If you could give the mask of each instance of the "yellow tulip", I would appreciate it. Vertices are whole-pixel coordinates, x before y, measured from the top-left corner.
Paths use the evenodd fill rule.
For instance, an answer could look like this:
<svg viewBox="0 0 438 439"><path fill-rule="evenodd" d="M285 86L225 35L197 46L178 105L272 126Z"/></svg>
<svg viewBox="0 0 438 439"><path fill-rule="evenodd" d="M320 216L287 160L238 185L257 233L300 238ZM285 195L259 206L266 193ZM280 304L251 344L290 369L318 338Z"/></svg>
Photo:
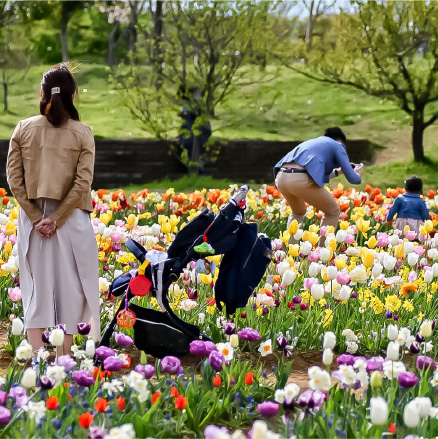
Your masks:
<svg viewBox="0 0 438 439"><path fill-rule="evenodd" d="M136 222L136 218L134 214L130 214L127 219L127 221L128 225L132 227L134 226Z"/></svg>
<svg viewBox="0 0 438 439"><path fill-rule="evenodd" d="M375 236L373 236L369 238L367 244L369 248L373 249L375 248L377 244L377 240Z"/></svg>
<svg viewBox="0 0 438 439"><path fill-rule="evenodd" d="M318 233L319 229L319 226L315 224L311 224L309 228L309 232L314 233Z"/></svg>
<svg viewBox="0 0 438 439"><path fill-rule="evenodd" d="M409 230L410 232L410 226L408 225L407 224L404 228L404 229L403 233L406 234Z"/></svg>
<svg viewBox="0 0 438 439"><path fill-rule="evenodd" d="M11 211L10 215L10 219L17 219L18 217L19 210L18 207L14 207Z"/></svg>
<svg viewBox="0 0 438 439"><path fill-rule="evenodd" d="M370 267L373 265L374 261L374 255L371 251L367 251L363 253L362 258L363 263L365 267Z"/></svg>
<svg viewBox="0 0 438 439"><path fill-rule="evenodd" d="M422 226L420 226L419 229L419 233L423 235L427 235L428 232L427 231L424 225Z"/></svg>
<svg viewBox="0 0 438 439"><path fill-rule="evenodd" d="M395 246L395 254L396 258L400 259L403 258L404 254L404 249L403 244L402 244Z"/></svg>
<svg viewBox="0 0 438 439"><path fill-rule="evenodd" d="M339 269L337 270L342 270L346 265L346 258L344 257L337 257L335 260L335 266Z"/></svg>
<svg viewBox="0 0 438 439"><path fill-rule="evenodd" d="M319 240L319 236L317 235L318 234L313 232L309 234L309 240L314 246Z"/></svg>
<svg viewBox="0 0 438 439"><path fill-rule="evenodd" d="M171 232L171 224L168 222L161 224L161 229L162 233L166 234Z"/></svg>
<svg viewBox="0 0 438 439"><path fill-rule="evenodd" d="M330 280L327 275L327 267L323 267L321 271L321 275L324 282L329 282Z"/></svg>
<svg viewBox="0 0 438 439"><path fill-rule="evenodd" d="M299 256L299 245L297 244L290 244L289 247L289 252L288 252L290 256L295 257Z"/></svg>
<svg viewBox="0 0 438 439"><path fill-rule="evenodd" d="M424 226L427 232L430 233L433 229L434 228L433 223L431 220L426 220L424 224Z"/></svg>
<svg viewBox="0 0 438 439"><path fill-rule="evenodd" d="M289 226L288 230L291 236L295 235L299 228L299 224L298 224L297 220L293 220Z"/></svg>
<svg viewBox="0 0 438 439"><path fill-rule="evenodd" d="M168 217L165 215L158 215L158 224L162 225L166 223L168 221Z"/></svg>
<svg viewBox="0 0 438 439"><path fill-rule="evenodd" d="M356 222L356 226L357 230L361 232L364 236L366 236L366 232L369 230L370 226L370 222L369 220L367 221L361 218L358 218Z"/></svg>
<svg viewBox="0 0 438 439"><path fill-rule="evenodd" d="M309 231L304 231L302 237L302 241L308 241L310 236L310 235Z"/></svg>
<svg viewBox="0 0 438 439"><path fill-rule="evenodd" d="M280 233L280 239L281 239L283 243L287 244L289 242L290 238L291 237L289 232L287 231L282 232L284 233Z"/></svg>
<svg viewBox="0 0 438 439"><path fill-rule="evenodd" d="M7 253L11 253L13 247L11 241L6 241L5 245L4 246L4 251Z"/></svg>
<svg viewBox="0 0 438 439"><path fill-rule="evenodd" d="M340 228L343 230L347 230L350 224L348 221L341 221L340 224Z"/></svg>
<svg viewBox="0 0 438 439"><path fill-rule="evenodd" d="M171 215L169 219L169 221L172 226L173 227L177 225L180 221L180 218L175 215Z"/></svg>
<svg viewBox="0 0 438 439"><path fill-rule="evenodd" d="M6 226L5 231L6 235L10 236L16 233L16 226L14 222L12 221L10 221Z"/></svg>
<svg viewBox="0 0 438 439"><path fill-rule="evenodd" d="M331 234L333 234L335 232L335 228L332 226L327 226L326 229L326 235Z"/></svg>

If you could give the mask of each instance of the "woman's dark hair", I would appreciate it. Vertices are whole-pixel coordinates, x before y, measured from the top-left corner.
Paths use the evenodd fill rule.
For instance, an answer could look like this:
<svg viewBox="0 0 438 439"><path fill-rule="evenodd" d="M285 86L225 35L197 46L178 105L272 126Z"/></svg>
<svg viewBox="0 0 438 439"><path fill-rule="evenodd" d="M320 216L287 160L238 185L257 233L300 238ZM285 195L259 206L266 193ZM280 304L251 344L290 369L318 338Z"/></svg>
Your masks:
<svg viewBox="0 0 438 439"><path fill-rule="evenodd" d="M345 144L347 140L345 135L341 128L337 127L330 127L332 128L327 128L325 131L324 136L332 138L334 140L341 140Z"/></svg>
<svg viewBox="0 0 438 439"><path fill-rule="evenodd" d="M44 74L41 83L42 95L40 103L40 114L46 116L49 122L57 128L64 123L70 118L79 121L79 114L73 103L73 99L76 94L78 89L76 81L67 64L63 63L53 67Z"/></svg>
<svg viewBox="0 0 438 439"><path fill-rule="evenodd" d="M410 178L408 178L405 182L405 190L408 192L413 193L417 193L421 194L423 190L423 183L421 178L414 176Z"/></svg>

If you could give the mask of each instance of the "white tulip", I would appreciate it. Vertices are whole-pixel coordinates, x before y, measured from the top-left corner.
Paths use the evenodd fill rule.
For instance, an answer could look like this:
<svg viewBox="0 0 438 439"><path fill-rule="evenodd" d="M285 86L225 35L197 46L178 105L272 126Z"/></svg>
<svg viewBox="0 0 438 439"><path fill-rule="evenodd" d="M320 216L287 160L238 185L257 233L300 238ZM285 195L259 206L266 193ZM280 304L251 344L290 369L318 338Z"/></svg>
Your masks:
<svg viewBox="0 0 438 439"><path fill-rule="evenodd" d="M296 241L300 241L303 235L304 231L305 230L299 229L298 229L296 233L293 236L294 240Z"/></svg>
<svg viewBox="0 0 438 439"><path fill-rule="evenodd" d="M27 340L23 340L17 348L15 352L15 355L18 360L28 360L32 357L32 353L33 353L32 347L28 342Z"/></svg>
<svg viewBox="0 0 438 439"><path fill-rule="evenodd" d="M347 232L344 230L341 229L337 231L336 236L336 240L339 244L340 243L344 242L345 238L346 238Z"/></svg>
<svg viewBox="0 0 438 439"><path fill-rule="evenodd" d="M394 257L389 255L388 256L384 258L383 263L384 268L387 270L393 270L396 264L397 260L398 259Z"/></svg>
<svg viewBox="0 0 438 439"><path fill-rule="evenodd" d="M336 278L338 271L336 267L334 266L328 266L326 272L327 276L329 280L332 280Z"/></svg>
<svg viewBox="0 0 438 439"><path fill-rule="evenodd" d="M278 250L274 252L274 256L275 260L280 262L284 260L286 256L286 254L285 252L281 250Z"/></svg>
<svg viewBox="0 0 438 439"><path fill-rule="evenodd" d="M19 318L15 318L12 320L12 324L11 331L13 335L17 336L22 334L24 327L24 325L21 319Z"/></svg>
<svg viewBox="0 0 438 439"><path fill-rule="evenodd" d="M316 262L312 262L309 267L308 272L310 277L315 277L319 274L321 270L321 266L317 263Z"/></svg>
<svg viewBox="0 0 438 439"><path fill-rule="evenodd" d="M406 256L412 252L413 252L414 248L414 243L410 241L405 241L403 244L404 256Z"/></svg>
<svg viewBox="0 0 438 439"><path fill-rule="evenodd" d="M159 236L159 235L161 232L161 225L156 223L151 226L151 234L154 236Z"/></svg>
<svg viewBox="0 0 438 439"><path fill-rule="evenodd" d="M342 301L348 300L350 298L351 294L351 289L350 287L346 285L342 285L342 286L339 293L339 299Z"/></svg>
<svg viewBox="0 0 438 439"><path fill-rule="evenodd" d="M239 344L239 338L237 334L232 334L230 337L230 344L233 348L237 348Z"/></svg>
<svg viewBox="0 0 438 439"><path fill-rule="evenodd" d="M427 251L427 255L430 259L435 260L437 260L438 258L438 250L436 248L432 248ZM436 234L435 236L437 236Z"/></svg>
<svg viewBox="0 0 438 439"><path fill-rule="evenodd" d="M424 273L424 280L427 284L428 283L432 282L433 278L433 271L431 270L426 270Z"/></svg>
<svg viewBox="0 0 438 439"><path fill-rule="evenodd" d="M95 353L95 343L93 339L88 339L86 343L85 350L86 355L90 357L93 357Z"/></svg>
<svg viewBox="0 0 438 439"><path fill-rule="evenodd" d="M18 246L16 245L14 245L12 249L12 250L11 254L16 257L18 256Z"/></svg>
<svg viewBox="0 0 438 439"><path fill-rule="evenodd" d="M399 237L398 235L394 233L394 234L390 236L388 240L391 245L393 246L397 245L399 241Z"/></svg>
<svg viewBox="0 0 438 439"><path fill-rule="evenodd" d="M9 221L9 220L8 216L2 213L0 213L0 225L6 225Z"/></svg>
<svg viewBox="0 0 438 439"><path fill-rule="evenodd" d="M49 338L50 343L54 346L60 346L63 344L64 340L64 335L65 335L63 330L58 328L56 328L51 331Z"/></svg>
<svg viewBox="0 0 438 439"><path fill-rule="evenodd" d="M320 284L313 284L311 288L311 293L312 297L316 300L321 300L324 295L324 286Z"/></svg>
<svg viewBox="0 0 438 439"><path fill-rule="evenodd" d="M393 361L398 361L399 357L399 345L397 342L391 341L390 341L387 348L387 359Z"/></svg>
<svg viewBox="0 0 438 439"><path fill-rule="evenodd" d="M433 276L436 277L438 276L438 263L434 263L432 266L432 268ZM436 235L437 237L438 235L438 234Z"/></svg>
<svg viewBox="0 0 438 439"><path fill-rule="evenodd" d="M112 232L112 230L111 229L107 227L107 229L106 227L103 233L103 237L105 238L109 238L111 236Z"/></svg>
<svg viewBox="0 0 438 439"><path fill-rule="evenodd" d="M422 336L426 338L431 336L432 334L432 325L431 321L427 320L423 322L420 327L420 331L419 331Z"/></svg>
<svg viewBox="0 0 438 439"><path fill-rule="evenodd" d="M398 338L399 330L398 332L398 327L395 325L389 325L387 331L389 340L394 341Z"/></svg>
<svg viewBox="0 0 438 439"><path fill-rule="evenodd" d="M422 418L428 417L430 415L432 407L432 403L430 398L428 397L417 397L413 400L417 403L417 405L421 419Z"/></svg>
<svg viewBox="0 0 438 439"><path fill-rule="evenodd" d="M290 265L289 262L284 260L284 261L279 262L276 266L276 270L278 275L282 276L289 267L290 269Z"/></svg>
<svg viewBox="0 0 438 439"><path fill-rule="evenodd" d="M345 253L346 253L347 256L352 257L357 257L358 255L358 249L355 247L348 247Z"/></svg>
<svg viewBox="0 0 438 439"><path fill-rule="evenodd" d="M418 406L415 400L412 400L412 401L405 405L403 416L403 418L405 425L409 428L413 428L418 426L420 422L420 415Z"/></svg>
<svg viewBox="0 0 438 439"><path fill-rule="evenodd" d="M327 348L328 349L324 349L322 359L323 364L327 366L331 365L333 361L333 354L332 350Z"/></svg>
<svg viewBox="0 0 438 439"><path fill-rule="evenodd" d="M36 380L37 376L36 372L33 368L29 367L24 372L21 381L21 385L26 388L32 388L36 386Z"/></svg>
<svg viewBox="0 0 438 439"><path fill-rule="evenodd" d="M323 344L323 348L325 349L329 349L333 350L336 344L336 337L335 333L331 331L327 331L324 335Z"/></svg>
<svg viewBox="0 0 438 439"><path fill-rule="evenodd" d="M372 397L370 400L370 420L373 425L382 425L386 424L388 416L388 406L386 401L383 397L377 396L379 397Z"/></svg>
<svg viewBox="0 0 438 439"><path fill-rule="evenodd" d="M301 244L301 248L300 250L303 255L308 255L312 249L312 244L310 242L306 241Z"/></svg>
<svg viewBox="0 0 438 439"><path fill-rule="evenodd" d="M373 277L377 278L382 273L383 267L380 263L375 263L373 269L372 268L372 273Z"/></svg>
<svg viewBox="0 0 438 439"><path fill-rule="evenodd" d="M325 248L321 248L320 251L319 255L319 259L323 262L327 262L331 255L331 251L329 249Z"/></svg>
<svg viewBox="0 0 438 439"><path fill-rule="evenodd" d="M410 266L413 266L417 264L419 259L419 255L417 253L413 252L412 252L408 254L407 261Z"/></svg>
<svg viewBox="0 0 438 439"><path fill-rule="evenodd" d="M291 285L294 281L296 277L296 272L290 269L287 269L283 274L282 279L282 283L286 286Z"/></svg>
<svg viewBox="0 0 438 439"><path fill-rule="evenodd" d="M104 223L100 222L97 228L98 234L102 235L104 232L106 227Z"/></svg>

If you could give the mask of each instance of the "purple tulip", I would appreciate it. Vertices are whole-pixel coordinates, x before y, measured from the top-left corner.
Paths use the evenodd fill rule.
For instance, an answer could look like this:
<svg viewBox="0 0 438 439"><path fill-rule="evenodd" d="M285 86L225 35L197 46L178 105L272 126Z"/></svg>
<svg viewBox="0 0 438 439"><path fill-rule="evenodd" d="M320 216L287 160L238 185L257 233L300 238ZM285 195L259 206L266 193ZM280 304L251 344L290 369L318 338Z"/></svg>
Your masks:
<svg viewBox="0 0 438 439"><path fill-rule="evenodd" d="M352 298L357 298L358 295L357 292L353 292L351 295Z"/></svg>
<svg viewBox="0 0 438 439"><path fill-rule="evenodd" d="M293 302L293 303L297 304L301 303L301 299L302 300L300 297L296 296L294 296L292 300Z"/></svg>
<svg viewBox="0 0 438 439"><path fill-rule="evenodd" d="M319 390L307 390L299 396L298 402L301 407L307 407L311 409L318 409L320 405L322 405L326 398L326 394Z"/></svg>
<svg viewBox="0 0 438 439"><path fill-rule="evenodd" d="M0 405L3 406L5 405L8 395L8 393L4 391L0 390Z"/></svg>
<svg viewBox="0 0 438 439"><path fill-rule="evenodd" d="M133 343L133 339L127 335L126 335L122 333L116 333L115 336L115 340L117 344L121 347L126 348L130 347Z"/></svg>
<svg viewBox="0 0 438 439"><path fill-rule="evenodd" d="M98 426L94 425L89 426L88 439L104 439L107 433L107 431Z"/></svg>
<svg viewBox="0 0 438 439"><path fill-rule="evenodd" d="M56 329L61 329L65 332L63 333L66 334L66 325L62 324L58 324L60 325L56 325L55 328Z"/></svg>
<svg viewBox="0 0 438 439"><path fill-rule="evenodd" d="M266 401L257 405L257 409L261 415L262 416L266 418L270 418L274 416L278 413L279 408L279 404L274 402Z"/></svg>
<svg viewBox="0 0 438 439"><path fill-rule="evenodd" d="M26 396L28 395L25 395L21 396L17 396L16 399L16 403L19 408L23 408L29 401L29 397Z"/></svg>
<svg viewBox="0 0 438 439"><path fill-rule="evenodd" d="M67 372L74 368L77 364L78 363L74 360L68 355L61 355L63 356L59 356L57 360L57 365L64 367L65 371ZM56 365L56 363L51 364L54 365Z"/></svg>
<svg viewBox="0 0 438 439"><path fill-rule="evenodd" d="M149 364L143 365L139 364L135 366L135 371L143 375L146 379L150 379L153 375L155 372L155 368L153 365Z"/></svg>
<svg viewBox="0 0 438 439"><path fill-rule="evenodd" d="M416 341L419 343L423 343L425 340L425 338L419 333L417 333L415 339L416 337Z"/></svg>
<svg viewBox="0 0 438 439"><path fill-rule="evenodd" d="M79 334L85 336L89 334L91 330L91 325L86 323L78 323L77 325L77 329Z"/></svg>
<svg viewBox="0 0 438 439"><path fill-rule="evenodd" d="M415 386L418 382L419 380L417 376L412 372L407 371L405 372L400 372L398 376L398 380L401 387L406 388L411 388Z"/></svg>
<svg viewBox="0 0 438 439"><path fill-rule="evenodd" d="M418 354L420 351L420 346L418 342L412 342L409 347L409 351L413 354Z"/></svg>
<svg viewBox="0 0 438 439"><path fill-rule="evenodd" d="M45 390L49 390L53 388L55 383L54 381L45 375L44 375L40 377L39 382L41 389Z"/></svg>
<svg viewBox="0 0 438 439"><path fill-rule="evenodd" d="M208 425L204 430L204 438L207 439L216 439L219 437L229 437L229 432L227 428L225 427L219 427L212 425Z"/></svg>
<svg viewBox="0 0 438 439"><path fill-rule="evenodd" d="M113 356L106 358L103 363L103 368L108 371L115 372L117 372L123 367L124 363L120 358Z"/></svg>
<svg viewBox="0 0 438 439"><path fill-rule="evenodd" d="M285 337L283 336L279 336L277 339L277 345L279 349L283 350L285 349L287 345L287 341Z"/></svg>
<svg viewBox="0 0 438 439"><path fill-rule="evenodd" d="M6 425L9 423L11 416L10 410L5 407L1 406L0 407L0 425Z"/></svg>
<svg viewBox="0 0 438 439"><path fill-rule="evenodd" d="M106 346L100 346L96 349L95 353L98 359L101 361L105 360L106 358L111 356L115 356L115 354L114 350Z"/></svg>
<svg viewBox="0 0 438 439"><path fill-rule="evenodd" d="M236 325L232 322L227 322L224 329L225 334L230 336L230 335L234 334L236 329Z"/></svg>
<svg viewBox="0 0 438 439"><path fill-rule="evenodd" d="M193 340L190 344L190 352L192 355L204 357L209 355L206 349L205 343L201 340Z"/></svg>
<svg viewBox="0 0 438 439"><path fill-rule="evenodd" d="M396 322L399 318L399 315L394 315L394 319Z"/></svg>
<svg viewBox="0 0 438 439"><path fill-rule="evenodd" d="M240 339L248 341L256 341L260 340L260 334L255 329L248 327L247 327L238 332L238 335Z"/></svg>
<svg viewBox="0 0 438 439"><path fill-rule="evenodd" d="M222 370L224 362L224 357L221 353L217 351L214 351L210 353L209 358L209 362L211 366L216 372L220 372Z"/></svg>
<svg viewBox="0 0 438 439"><path fill-rule="evenodd" d="M75 371L73 377L75 382L80 386L85 387L89 387L95 383L95 380L91 373L85 370L78 370L80 371Z"/></svg>
<svg viewBox="0 0 438 439"><path fill-rule="evenodd" d="M50 335L50 331L43 331L42 334L42 340L44 344L48 344L50 343L49 339Z"/></svg>
<svg viewBox="0 0 438 439"><path fill-rule="evenodd" d="M338 364L341 365L349 365L353 366L357 358L357 357L354 356L349 354L343 354L336 358Z"/></svg>
<svg viewBox="0 0 438 439"><path fill-rule="evenodd" d="M418 356L417 359L417 367L420 369L429 369L432 371L436 369L436 364L433 360L432 358L425 356Z"/></svg>
<svg viewBox="0 0 438 439"><path fill-rule="evenodd" d="M15 399L18 397L21 397L26 395L26 391L23 387L19 386L15 386L17 387L12 387L9 392L9 396Z"/></svg>
<svg viewBox="0 0 438 439"><path fill-rule="evenodd" d="M386 311L386 312L385 314L388 319L392 318L393 317L393 313L390 311Z"/></svg>
<svg viewBox="0 0 438 439"><path fill-rule="evenodd" d="M374 371L383 371L383 364L385 361L384 357L378 356L377 357L373 357L368 360L366 360L367 366L367 372L370 373Z"/></svg>
<svg viewBox="0 0 438 439"><path fill-rule="evenodd" d="M210 341L205 341L204 344L206 351L206 355L204 356L208 356L211 352L216 351L218 350L216 344Z"/></svg>
<svg viewBox="0 0 438 439"><path fill-rule="evenodd" d="M161 369L162 373L173 374L180 374L183 370L180 360L176 357L172 356L165 356L161 361Z"/></svg>

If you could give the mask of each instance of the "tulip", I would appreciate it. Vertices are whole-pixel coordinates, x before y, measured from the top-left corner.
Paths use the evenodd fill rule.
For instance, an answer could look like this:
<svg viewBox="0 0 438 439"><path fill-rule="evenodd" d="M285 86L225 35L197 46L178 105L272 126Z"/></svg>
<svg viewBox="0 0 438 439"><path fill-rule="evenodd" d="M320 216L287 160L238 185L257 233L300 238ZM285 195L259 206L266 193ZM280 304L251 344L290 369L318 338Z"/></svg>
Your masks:
<svg viewBox="0 0 438 439"><path fill-rule="evenodd" d="M5 407L1 406L0 407L0 425L6 425L9 423L11 416L10 410Z"/></svg>
<svg viewBox="0 0 438 439"><path fill-rule="evenodd" d="M122 333L116 333L115 336L115 340L117 344L121 347L125 348L130 347L133 343L133 341L131 337Z"/></svg>
<svg viewBox="0 0 438 439"><path fill-rule="evenodd" d="M114 350L106 346L99 346L95 351L95 353L97 357L100 361L104 361L107 357L114 356L115 356L115 354Z"/></svg>
<svg viewBox="0 0 438 439"><path fill-rule="evenodd" d="M383 382L382 381L381 375L379 371L376 370L371 374L370 383L373 388L376 388L382 386Z"/></svg>
<svg viewBox="0 0 438 439"><path fill-rule="evenodd" d="M2 390L0 390L0 406L4 406L6 403L8 395L8 393Z"/></svg>
<svg viewBox="0 0 438 439"><path fill-rule="evenodd" d="M202 340L194 340L189 344L190 352L191 354L197 356L207 356L208 354L206 349L205 344Z"/></svg>
<svg viewBox="0 0 438 439"><path fill-rule="evenodd" d="M410 266L414 266L418 263L419 257L419 255L414 252L412 252L408 254L407 261Z"/></svg>
<svg viewBox="0 0 438 439"><path fill-rule="evenodd" d="M350 283L351 279L348 272L339 272L336 277L336 281L341 285L348 285L346 284Z"/></svg>
<svg viewBox="0 0 438 439"><path fill-rule="evenodd" d="M165 356L161 361L161 369L163 373L174 374L180 374L182 371L181 361L176 357L172 356Z"/></svg>
<svg viewBox="0 0 438 439"><path fill-rule="evenodd" d="M120 358L113 356L111 356L104 359L103 365L104 369L112 372L116 372L120 370L123 367L124 363Z"/></svg>
<svg viewBox="0 0 438 439"><path fill-rule="evenodd" d="M260 340L260 334L255 329L248 327L247 327L238 332L238 335L240 339L247 341L256 341Z"/></svg>
<svg viewBox="0 0 438 439"><path fill-rule="evenodd" d="M373 425L382 425L386 424L388 416L388 405L385 399L379 396L380 397L372 397L370 400L370 420Z"/></svg>
<svg viewBox="0 0 438 439"><path fill-rule="evenodd" d="M395 325L389 325L387 331L389 340L394 341L398 338L398 327ZM392 318L392 313L391 316Z"/></svg>
<svg viewBox="0 0 438 439"><path fill-rule="evenodd" d="M420 415L419 410L417 404L414 399L412 401L405 405L403 416L404 424L409 428L414 428L418 426L420 422Z"/></svg>
<svg viewBox="0 0 438 439"><path fill-rule="evenodd" d="M331 255L331 251L329 249L325 248L321 248L320 251L320 259L323 263L324 262L328 261Z"/></svg>
<svg viewBox="0 0 438 439"><path fill-rule="evenodd" d="M77 364L75 360L74 360L68 355L65 355L58 357L57 364L62 367L64 367L64 370L67 372L74 368Z"/></svg>
<svg viewBox="0 0 438 439"><path fill-rule="evenodd" d="M409 347L409 351L413 354L418 354L420 351L420 346L418 342L412 342Z"/></svg>
<svg viewBox="0 0 438 439"><path fill-rule="evenodd" d="M309 266L308 273L311 278L314 278L319 274L321 266L315 262L312 262ZM438 263L437 266L438 268Z"/></svg>
<svg viewBox="0 0 438 439"><path fill-rule="evenodd" d="M357 358L352 355L348 354L343 354L339 356L336 360L339 365L349 365L353 366Z"/></svg>
<svg viewBox="0 0 438 439"><path fill-rule="evenodd" d="M367 251L363 253L362 258L363 263L365 267L369 267L373 266L374 262L374 255L371 251Z"/></svg>
<svg viewBox="0 0 438 439"><path fill-rule="evenodd" d="M291 285L294 281L296 277L296 272L292 270L288 269L283 273L282 279L282 283L286 286Z"/></svg>
<svg viewBox="0 0 438 439"><path fill-rule="evenodd" d="M436 369L436 364L433 360L432 358L425 356L418 356L417 359L417 367L420 369L429 369L430 367L430 371L432 371Z"/></svg>
<svg viewBox="0 0 438 439"><path fill-rule="evenodd" d="M433 272L432 270L428 270L424 272L424 282L428 283L432 282L433 278Z"/></svg>
<svg viewBox="0 0 438 439"><path fill-rule="evenodd" d="M419 412L421 418L424 418L429 416L432 408L432 403L430 398L428 397L416 397L415 400L416 401Z"/></svg>
<svg viewBox="0 0 438 439"><path fill-rule="evenodd" d="M74 371L73 376L74 381L80 386L83 387L89 387L95 383L95 379L91 373L87 371L83 370L78 370L80 371Z"/></svg>
<svg viewBox="0 0 438 439"><path fill-rule="evenodd" d="M339 299L342 301L344 301L349 299L351 295L351 288L346 285L343 285L339 293Z"/></svg>
<svg viewBox="0 0 438 439"><path fill-rule="evenodd" d="M233 348L237 348L239 344L239 338L237 334L232 334L230 338L230 344Z"/></svg>
<svg viewBox="0 0 438 439"><path fill-rule="evenodd" d="M316 300L321 300L324 295L324 286L320 284L313 284L311 288L311 293L312 297Z"/></svg>
<svg viewBox="0 0 438 439"><path fill-rule="evenodd" d="M49 378L45 375L44 375L40 377L39 382L40 386L42 390L49 390L53 388L55 383L52 379Z"/></svg>
<svg viewBox="0 0 438 439"><path fill-rule="evenodd" d="M210 365L216 372L220 372L222 370L224 362L224 356L220 353L218 351L214 351L210 353L209 357L209 361Z"/></svg>
<svg viewBox="0 0 438 439"><path fill-rule="evenodd" d="M270 418L275 416L278 412L279 408L279 404L273 402L267 401L264 402L257 405L257 410L259 411L260 415L266 418Z"/></svg>
<svg viewBox="0 0 438 439"><path fill-rule="evenodd" d="M372 273L373 277L377 278L382 273L383 267L380 263L375 263L374 268L373 266Z"/></svg>
<svg viewBox="0 0 438 439"><path fill-rule="evenodd" d="M426 338L431 336L432 334L432 325L430 321L427 320L423 322L420 327L420 334L424 337Z"/></svg>
<svg viewBox="0 0 438 439"><path fill-rule="evenodd" d="M229 336L230 336L235 333L236 327L236 325L232 322L227 322L225 325L224 330L225 334Z"/></svg>
<svg viewBox="0 0 438 439"><path fill-rule="evenodd" d="M329 349L333 350L336 344L336 337L335 333L331 331L327 331L324 335L323 344L323 348L325 349Z"/></svg>
<svg viewBox="0 0 438 439"><path fill-rule="evenodd" d="M398 343L394 341L390 341L387 348L387 359L393 361L398 361L399 359L399 349L400 347Z"/></svg>
<svg viewBox="0 0 438 439"><path fill-rule="evenodd" d="M36 380L37 376L35 370L31 368L27 368L24 372L21 381L21 385L26 388L32 388L36 386Z"/></svg>
<svg viewBox="0 0 438 439"><path fill-rule="evenodd" d="M63 345L64 339L65 334L63 330L58 328L56 328L51 331L49 338L50 343L54 346L59 346Z"/></svg>
<svg viewBox="0 0 438 439"><path fill-rule="evenodd" d="M90 357L92 357L94 356L96 351L95 347L95 343L93 339L88 339L86 343L85 350L86 355Z"/></svg>
<svg viewBox="0 0 438 439"><path fill-rule="evenodd" d="M85 336L89 334L91 330L91 326L90 324L82 323L78 323L77 325L78 333Z"/></svg>
<svg viewBox="0 0 438 439"><path fill-rule="evenodd" d="M415 386L418 382L419 380L417 376L413 373L408 371L404 372L400 372L398 376L398 380L400 385L404 388L411 388Z"/></svg>
<svg viewBox="0 0 438 439"><path fill-rule="evenodd" d="M327 348L328 349L324 349L322 359L323 364L327 365L325 366L329 366L332 364L333 360L333 353L331 349Z"/></svg>
<svg viewBox="0 0 438 439"><path fill-rule="evenodd" d="M24 327L24 325L21 319L19 318L15 318L12 320L12 324L11 331L13 335L17 336L22 334Z"/></svg>

